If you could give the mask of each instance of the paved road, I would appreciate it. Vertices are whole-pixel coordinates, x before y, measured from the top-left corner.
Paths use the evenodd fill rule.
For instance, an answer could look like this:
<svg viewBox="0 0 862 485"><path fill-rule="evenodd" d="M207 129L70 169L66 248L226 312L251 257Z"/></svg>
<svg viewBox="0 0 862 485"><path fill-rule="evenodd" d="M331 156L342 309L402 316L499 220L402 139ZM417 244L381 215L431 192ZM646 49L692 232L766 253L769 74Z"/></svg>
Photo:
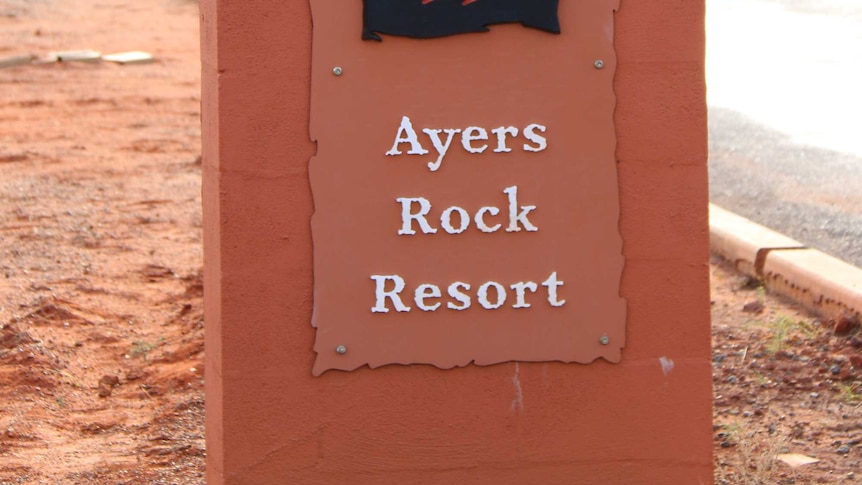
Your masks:
<svg viewBox="0 0 862 485"><path fill-rule="evenodd" d="M862 267L862 0L707 0L707 77L710 114L710 197L715 203L840 258Z"/></svg>

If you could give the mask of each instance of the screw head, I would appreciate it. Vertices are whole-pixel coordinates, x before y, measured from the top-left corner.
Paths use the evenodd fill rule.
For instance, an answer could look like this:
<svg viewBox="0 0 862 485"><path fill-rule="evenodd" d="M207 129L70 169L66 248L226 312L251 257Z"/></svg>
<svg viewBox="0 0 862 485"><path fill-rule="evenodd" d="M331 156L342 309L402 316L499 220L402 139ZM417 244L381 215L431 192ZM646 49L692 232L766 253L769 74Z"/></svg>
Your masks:
<svg viewBox="0 0 862 485"><path fill-rule="evenodd" d="M342 345L340 345L335 348L337 354L342 355L346 354L347 350L346 346Z"/></svg>
<svg viewBox="0 0 862 485"><path fill-rule="evenodd" d="M341 76L343 73L343 68L339 66L335 66L332 71L335 76Z"/></svg>
<svg viewBox="0 0 862 485"><path fill-rule="evenodd" d="M594 67L597 69L601 69L604 67L604 63L603 60L599 59L594 61Z"/></svg>
<svg viewBox="0 0 862 485"><path fill-rule="evenodd" d="M603 335L599 340L602 345L608 345L610 342L610 340L608 336L607 335Z"/></svg>

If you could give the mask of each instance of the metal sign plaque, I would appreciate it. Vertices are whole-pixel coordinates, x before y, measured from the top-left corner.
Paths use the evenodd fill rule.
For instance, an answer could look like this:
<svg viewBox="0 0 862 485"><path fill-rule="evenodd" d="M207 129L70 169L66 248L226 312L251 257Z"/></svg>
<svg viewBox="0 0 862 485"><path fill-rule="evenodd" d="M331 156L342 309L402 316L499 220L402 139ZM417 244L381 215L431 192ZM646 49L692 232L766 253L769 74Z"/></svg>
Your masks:
<svg viewBox="0 0 862 485"><path fill-rule="evenodd" d="M315 212L313 217L315 362L312 373L396 364L430 364L444 369L471 364L486 365L509 361L619 362L625 342L626 301L619 294L624 263L619 225L619 198L615 151L613 79L616 63L613 41L614 12L620 0L547 1L505 0L510 10L479 9L496 0L367 0L363 3L310 0L314 24L310 134L319 147L309 166ZM407 8L394 18L385 14L396 3Z"/></svg>

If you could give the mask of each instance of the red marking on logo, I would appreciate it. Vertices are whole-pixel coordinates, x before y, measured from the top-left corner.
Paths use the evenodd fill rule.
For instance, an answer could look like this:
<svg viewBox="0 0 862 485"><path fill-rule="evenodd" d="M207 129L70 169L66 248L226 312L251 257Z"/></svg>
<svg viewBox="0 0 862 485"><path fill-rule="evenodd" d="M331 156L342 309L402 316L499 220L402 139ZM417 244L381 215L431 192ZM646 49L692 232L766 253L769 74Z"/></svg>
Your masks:
<svg viewBox="0 0 862 485"><path fill-rule="evenodd" d="M465 6L475 2L479 0L463 0L462 5L463 6ZM423 5L428 4L436 0L422 0L422 3Z"/></svg>

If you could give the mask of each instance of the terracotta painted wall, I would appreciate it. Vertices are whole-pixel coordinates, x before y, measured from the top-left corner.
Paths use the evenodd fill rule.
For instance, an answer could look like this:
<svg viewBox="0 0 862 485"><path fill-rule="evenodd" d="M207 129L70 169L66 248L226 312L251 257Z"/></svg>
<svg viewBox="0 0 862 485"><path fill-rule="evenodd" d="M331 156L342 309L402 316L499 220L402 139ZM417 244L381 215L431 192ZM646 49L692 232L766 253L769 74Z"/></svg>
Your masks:
<svg viewBox="0 0 862 485"><path fill-rule="evenodd" d="M442 371L430 366L392 366L312 377L312 247L309 222L313 209L306 169L315 148L308 135L311 39L311 18L307 1L202 0L205 272L208 484L454 483L533 484L712 484L711 378L709 321L706 115L704 73L704 1L694 0L623 0L616 18L617 75L615 82L622 232L626 262L621 292L628 301L627 343L621 364L507 364Z"/></svg>

